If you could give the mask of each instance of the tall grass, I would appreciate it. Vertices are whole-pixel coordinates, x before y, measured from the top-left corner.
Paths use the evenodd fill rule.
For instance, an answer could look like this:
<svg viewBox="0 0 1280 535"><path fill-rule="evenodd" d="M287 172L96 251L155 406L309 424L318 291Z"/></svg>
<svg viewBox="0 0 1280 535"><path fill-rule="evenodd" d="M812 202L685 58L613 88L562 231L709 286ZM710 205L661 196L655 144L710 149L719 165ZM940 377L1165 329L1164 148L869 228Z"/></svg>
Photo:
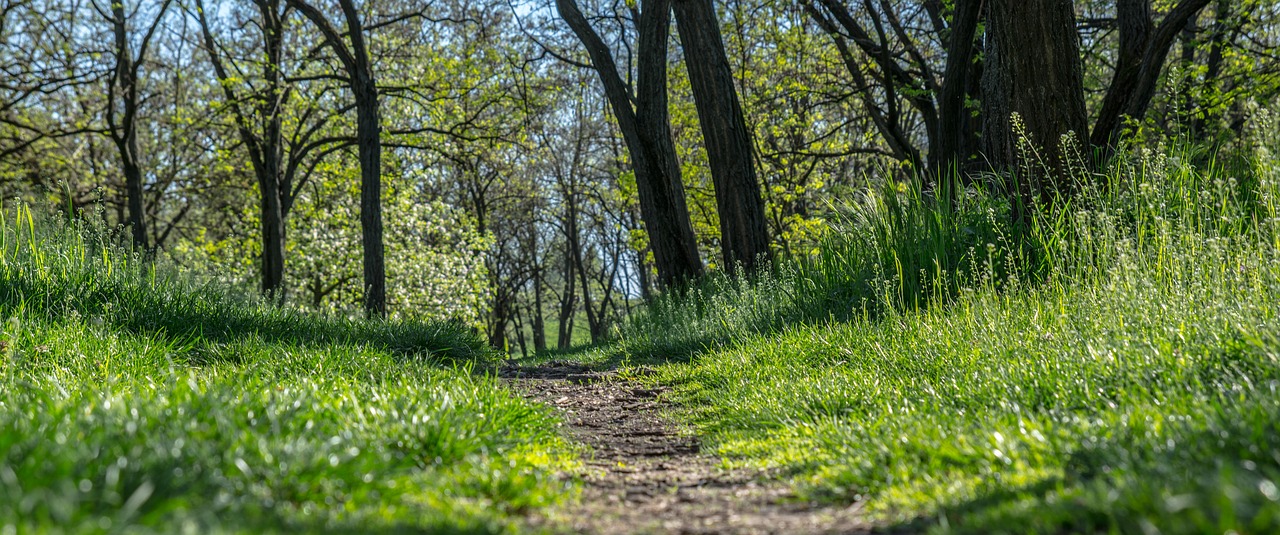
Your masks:
<svg viewBox="0 0 1280 535"><path fill-rule="evenodd" d="M569 489L550 475L570 461L549 410L525 402L490 378L469 373L470 366L490 360L492 353L462 326L414 322L372 322L316 316L274 307L225 287L199 282L115 247L100 233L77 222L43 220L22 205L0 211L0 532L128 532L132 533L426 531L491 533L517 529L520 515L560 500Z"/></svg>
<svg viewBox="0 0 1280 535"><path fill-rule="evenodd" d="M1227 156L1180 145L1125 155L1071 202L1045 208L1020 228L1009 223L1007 203L977 189L950 205L932 202L912 190L881 189L848 208L838 231L817 254L755 281L717 280L686 296L666 298L631 325L626 346L634 352L679 349L698 355L688 363L663 366L659 379L674 384L686 417L731 464L761 464L795 475L809 496L848 503L864 501L875 518L921 530L980 533L1077 532L1162 533L1271 533L1280 530L1280 391L1280 172L1265 150Z"/></svg>
<svg viewBox="0 0 1280 535"><path fill-rule="evenodd" d="M1104 273L1130 241L1144 251L1158 239L1157 264L1175 235L1193 243L1214 237L1254 237L1271 228L1276 208L1274 169L1267 163L1236 155L1228 166L1204 149L1184 142L1174 147L1128 154L1116 159L1106 173L1086 178L1093 185L1069 200L1038 210L1026 225L1013 225L1009 199L982 184L952 187L959 194L934 197L914 184L890 183L869 191L838 208L828 232L811 254L779 263L772 271L747 277L719 274L708 277L685 291L661 295L631 317L622 332L628 350L634 354L668 358L724 345L753 334L776 332L788 326L880 317L886 314L920 310L936 303L948 303L960 294L985 289L1017 288L1029 284L1068 284Z"/></svg>

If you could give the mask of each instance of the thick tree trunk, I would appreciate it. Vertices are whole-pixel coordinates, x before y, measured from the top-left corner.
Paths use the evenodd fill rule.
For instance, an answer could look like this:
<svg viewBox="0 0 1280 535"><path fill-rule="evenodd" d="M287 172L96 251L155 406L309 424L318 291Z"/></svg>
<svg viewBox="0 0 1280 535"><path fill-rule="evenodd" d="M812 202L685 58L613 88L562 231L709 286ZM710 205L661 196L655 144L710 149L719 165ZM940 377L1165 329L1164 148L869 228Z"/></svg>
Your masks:
<svg viewBox="0 0 1280 535"><path fill-rule="evenodd" d="M1082 136L1087 132L1081 61L1072 0L988 0L986 58L984 67L983 132L984 153L993 166L1003 171L1023 170L1014 174L1010 192L1015 195L1015 218L1023 222L1034 205L1047 203L1057 194L1069 194L1073 187L1067 171L1065 155L1060 153L1061 137L1070 133ZM1019 135L1025 135L1041 162L1019 160ZM1021 117L1022 131L1015 131L1011 123L1014 113Z"/></svg>
<svg viewBox="0 0 1280 535"><path fill-rule="evenodd" d="M975 85L976 61L979 52L975 37L982 10L982 0L955 0L949 36L947 59L938 97L940 110L939 129L936 135L937 152L929 155L933 176L940 178L959 172L964 163L971 157L976 149L977 130L966 101Z"/></svg>
<svg viewBox="0 0 1280 535"><path fill-rule="evenodd" d="M661 283L669 286L702 275L703 269L687 208L679 164L670 131L666 91L667 46L670 12L669 0L644 0L638 26L637 88L634 107L626 84L621 77L609 48L590 25L573 0L556 0L557 10L585 47L598 74L628 149L635 173L643 223L649 237Z"/></svg>
<svg viewBox="0 0 1280 535"><path fill-rule="evenodd" d="M674 0L674 7L680 38L714 182L720 227L722 256L727 270L736 264L750 271L755 269L757 262L768 259L769 249L764 207L754 166L754 151L725 51L717 16L712 0Z"/></svg>

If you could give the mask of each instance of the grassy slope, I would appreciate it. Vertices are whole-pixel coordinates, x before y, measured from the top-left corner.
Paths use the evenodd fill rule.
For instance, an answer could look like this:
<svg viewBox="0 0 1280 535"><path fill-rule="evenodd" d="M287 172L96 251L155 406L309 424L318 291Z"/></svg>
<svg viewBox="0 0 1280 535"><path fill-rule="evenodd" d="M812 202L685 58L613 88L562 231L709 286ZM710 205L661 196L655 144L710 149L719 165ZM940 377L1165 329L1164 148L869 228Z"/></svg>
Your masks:
<svg viewBox="0 0 1280 535"><path fill-rule="evenodd" d="M526 403L489 379L468 373L469 366L492 355L462 327L411 322L374 323L303 315L240 299L221 288L158 273L74 229L36 222L20 209L5 211L0 230L0 501L0 524L19 531L128 532L395 531L492 532L513 529L512 516L559 501L569 491L548 474L571 461L546 409Z"/></svg>
<svg viewBox="0 0 1280 535"><path fill-rule="evenodd" d="M593 357L630 359L659 355L676 360L661 367L661 380L675 385L682 416L699 428L729 462L776 466L794 475L809 496L848 502L866 499L871 512L885 521L940 531L976 532L1276 532L1280 525L1280 259L1275 168L1257 164L1240 183L1220 169L1203 173L1171 159L1149 158L1113 176L1122 186L1058 217L1040 221L1026 236L1010 237L997 206L981 195L962 206L935 209L911 196L881 195L855 210L845 234L826 245L819 257L749 285L721 279L693 292L690 298L661 301L631 325L628 340Z"/></svg>

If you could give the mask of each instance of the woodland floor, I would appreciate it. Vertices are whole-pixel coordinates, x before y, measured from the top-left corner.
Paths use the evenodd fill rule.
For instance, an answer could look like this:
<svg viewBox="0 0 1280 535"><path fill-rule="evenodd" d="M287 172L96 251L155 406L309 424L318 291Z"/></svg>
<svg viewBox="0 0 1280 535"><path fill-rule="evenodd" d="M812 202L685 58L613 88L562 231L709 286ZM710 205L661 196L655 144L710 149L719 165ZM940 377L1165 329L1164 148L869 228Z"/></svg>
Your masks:
<svg viewBox="0 0 1280 535"><path fill-rule="evenodd" d="M581 473L564 475L582 479L584 492L579 500L547 516L530 520L534 525L583 533L777 534L866 533L869 529L857 504L851 507L813 505L794 498L789 483L776 475L756 470L726 470L716 457L701 452L698 438L675 427L660 415L662 388L651 388L578 363L555 361L536 367L507 366L500 374L525 396L561 410L567 437L590 448Z"/></svg>

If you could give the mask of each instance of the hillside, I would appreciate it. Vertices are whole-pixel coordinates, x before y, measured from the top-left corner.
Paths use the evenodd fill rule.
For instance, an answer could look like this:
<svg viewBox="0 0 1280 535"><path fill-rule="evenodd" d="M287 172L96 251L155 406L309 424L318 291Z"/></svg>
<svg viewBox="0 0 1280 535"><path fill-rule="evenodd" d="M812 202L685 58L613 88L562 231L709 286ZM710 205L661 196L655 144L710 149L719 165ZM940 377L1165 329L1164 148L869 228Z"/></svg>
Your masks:
<svg viewBox="0 0 1280 535"><path fill-rule="evenodd" d="M211 283L199 283L112 246L78 224L43 221L25 208L4 211L0 231L0 350L0 524L20 532L232 533L389 531L502 532L523 514L563 500L569 488L549 475L573 462L566 443L554 433L555 416L473 370L494 356L465 328L448 324L349 320L283 310Z"/></svg>

